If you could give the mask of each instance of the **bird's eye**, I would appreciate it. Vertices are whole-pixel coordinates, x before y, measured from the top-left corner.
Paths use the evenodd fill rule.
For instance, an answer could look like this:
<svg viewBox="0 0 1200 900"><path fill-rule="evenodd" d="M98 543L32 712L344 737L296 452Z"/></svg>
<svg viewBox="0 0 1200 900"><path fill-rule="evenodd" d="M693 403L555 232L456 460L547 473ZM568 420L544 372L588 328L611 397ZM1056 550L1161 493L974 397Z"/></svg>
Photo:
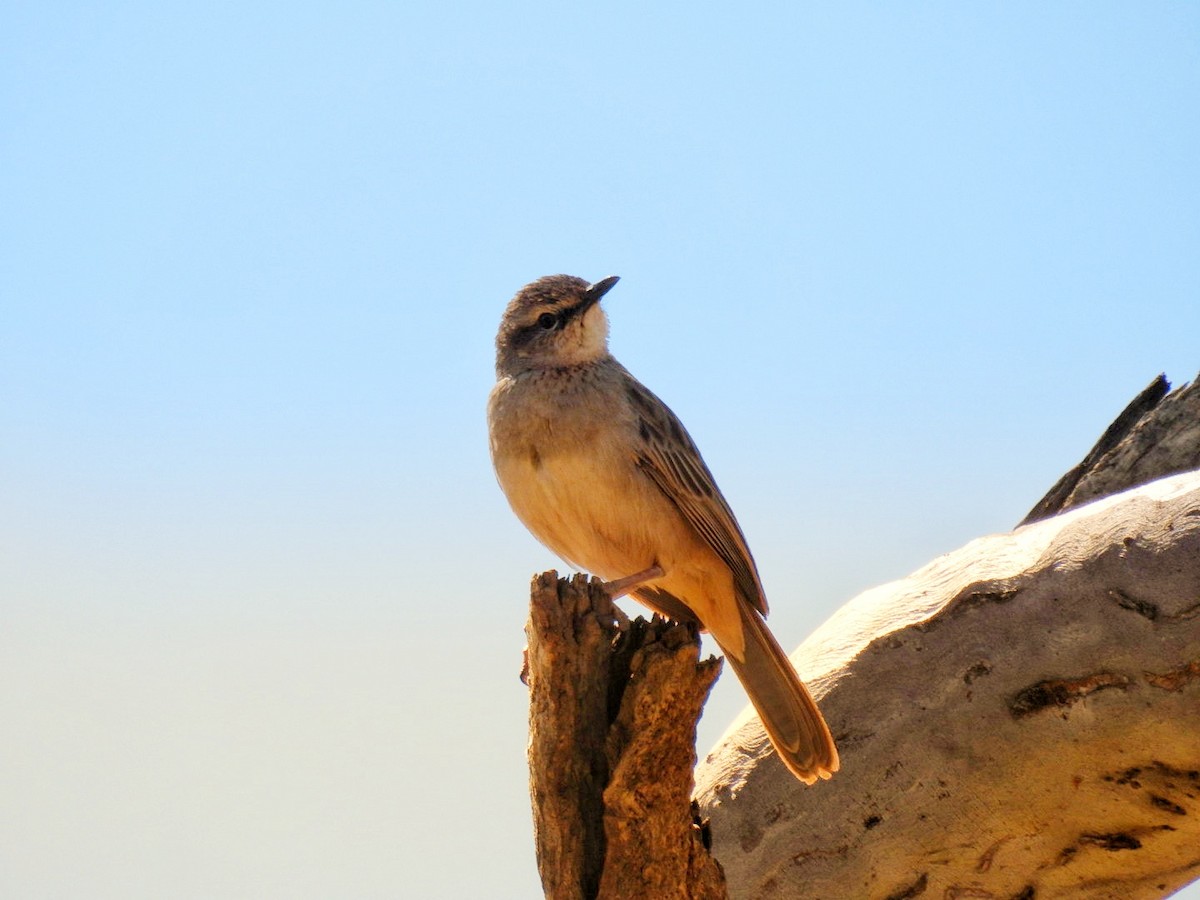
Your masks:
<svg viewBox="0 0 1200 900"><path fill-rule="evenodd" d="M559 323L558 317L550 313L543 313L538 317L537 324L543 329L548 331L554 329Z"/></svg>

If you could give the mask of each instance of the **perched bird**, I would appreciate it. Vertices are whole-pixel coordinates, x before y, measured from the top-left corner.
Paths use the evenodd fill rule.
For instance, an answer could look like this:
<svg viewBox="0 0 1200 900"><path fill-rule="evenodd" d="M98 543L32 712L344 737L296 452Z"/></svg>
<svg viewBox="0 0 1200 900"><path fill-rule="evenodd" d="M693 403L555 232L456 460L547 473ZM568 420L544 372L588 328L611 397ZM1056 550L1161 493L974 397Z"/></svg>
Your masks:
<svg viewBox="0 0 1200 900"><path fill-rule="evenodd" d="M838 753L826 723L786 655L765 624L768 607L756 567L740 527L690 436L672 411L608 353L608 320L598 301L619 281L614 275L592 284L574 276L552 275L533 282L516 293L503 315L496 341L497 382L488 401L490 449L500 485L517 516L540 542L570 564L604 579L613 597L628 593L653 610L675 620L696 622L713 636L745 688L784 764L808 785L839 770Z"/></svg>

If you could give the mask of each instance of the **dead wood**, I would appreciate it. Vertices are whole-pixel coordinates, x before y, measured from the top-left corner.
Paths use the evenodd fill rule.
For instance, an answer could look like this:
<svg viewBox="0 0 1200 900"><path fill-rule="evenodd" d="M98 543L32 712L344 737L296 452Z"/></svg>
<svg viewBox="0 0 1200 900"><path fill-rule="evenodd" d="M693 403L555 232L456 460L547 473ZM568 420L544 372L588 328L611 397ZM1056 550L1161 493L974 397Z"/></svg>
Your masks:
<svg viewBox="0 0 1200 900"><path fill-rule="evenodd" d="M1084 461L1064 477L1015 532L978 539L900 581L865 592L837 612L791 657L821 705L842 750L842 771L830 782L805 791L773 757L760 727L747 710L697 771L697 793L734 898L1024 897L1160 898L1200 876L1200 471L1161 476L1200 465L1200 392L1193 387L1167 394L1158 380L1127 408Z"/></svg>
<svg viewBox="0 0 1200 900"><path fill-rule="evenodd" d="M527 635L530 696L530 773L539 871L547 898L720 900L726 896L722 872L708 850L707 832L691 800L695 761L695 728L702 706L721 668L718 659L699 660L700 641L693 627L657 619L637 619L622 628L612 602L598 584L580 576L561 580L550 571L534 579Z"/></svg>
<svg viewBox="0 0 1200 900"><path fill-rule="evenodd" d="M1162 477L1200 468L1200 387L1195 381L1172 392L1165 376L1160 374L1123 410L1081 462L1064 475L1019 524L1029 524L1090 501L1141 485Z"/></svg>

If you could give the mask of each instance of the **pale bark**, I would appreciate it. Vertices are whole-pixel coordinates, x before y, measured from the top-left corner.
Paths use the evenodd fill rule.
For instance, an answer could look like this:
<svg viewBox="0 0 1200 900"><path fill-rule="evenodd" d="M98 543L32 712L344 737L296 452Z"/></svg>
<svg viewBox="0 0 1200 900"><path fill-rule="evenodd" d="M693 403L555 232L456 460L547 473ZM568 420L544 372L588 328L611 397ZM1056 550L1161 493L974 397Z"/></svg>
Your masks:
<svg viewBox="0 0 1200 900"><path fill-rule="evenodd" d="M772 757L758 721L744 715L697 771L697 793L733 898L1080 897L1129 899L1165 897L1200 875L1200 474L1186 472L1001 535L981 538L900 581L866 592L841 609L791 657L817 698L839 744L843 768L832 781L805 789Z"/></svg>

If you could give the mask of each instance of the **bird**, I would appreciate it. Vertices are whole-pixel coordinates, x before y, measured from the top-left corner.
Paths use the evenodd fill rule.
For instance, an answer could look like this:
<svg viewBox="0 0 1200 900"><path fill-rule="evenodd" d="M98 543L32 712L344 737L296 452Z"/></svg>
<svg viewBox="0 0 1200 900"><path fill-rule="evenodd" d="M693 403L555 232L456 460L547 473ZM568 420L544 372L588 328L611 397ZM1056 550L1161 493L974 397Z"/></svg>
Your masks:
<svg viewBox="0 0 1200 900"><path fill-rule="evenodd" d="M496 381L487 403L490 451L497 479L516 516L540 542L570 565L600 578L613 598L626 594L668 619L694 623L713 637L744 687L781 761L805 785L830 777L840 768L837 748L821 712L765 621L768 606L757 568L741 528L690 435L670 408L631 374L608 350L608 317L599 302L620 279L615 275L593 282L563 274L542 277L522 287L504 309L496 339Z"/></svg>

